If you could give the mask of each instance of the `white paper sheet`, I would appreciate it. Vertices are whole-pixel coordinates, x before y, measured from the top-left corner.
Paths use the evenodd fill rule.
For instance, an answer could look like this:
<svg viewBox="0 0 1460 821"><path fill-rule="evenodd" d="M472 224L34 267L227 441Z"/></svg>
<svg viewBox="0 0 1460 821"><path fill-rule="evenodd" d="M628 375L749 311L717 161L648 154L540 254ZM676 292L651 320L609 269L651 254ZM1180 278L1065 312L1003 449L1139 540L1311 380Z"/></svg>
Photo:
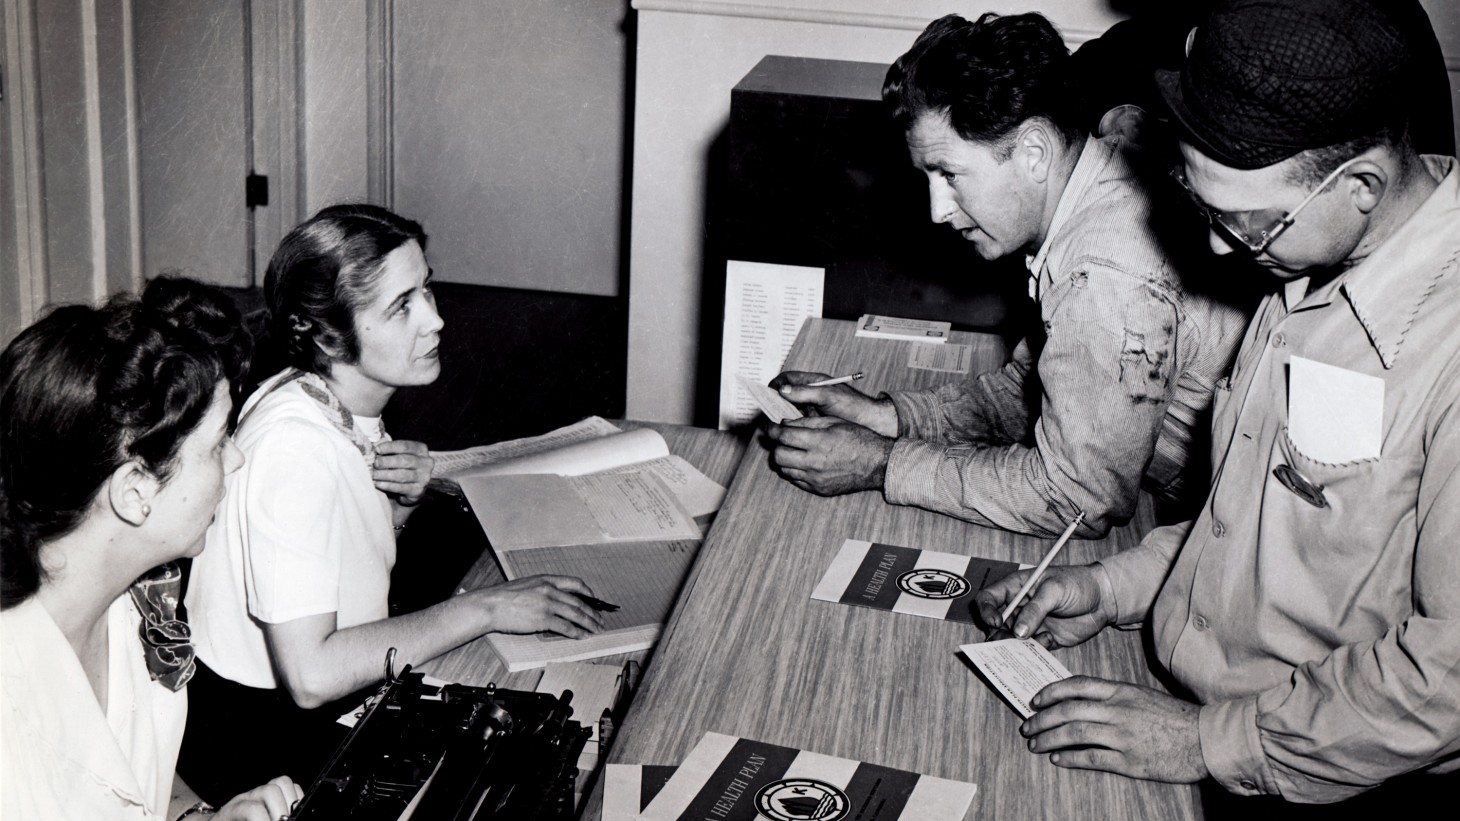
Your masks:
<svg viewBox="0 0 1460 821"><path fill-rule="evenodd" d="M725 487L706 476L682 457L672 455L607 470L601 473L643 472L654 475L673 491L690 515L697 517L716 512L722 506L727 491Z"/></svg>
<svg viewBox="0 0 1460 821"><path fill-rule="evenodd" d="M1006 639L1002 640L965 645L959 648L986 677L998 693L1026 719L1035 713L1028 701L1046 685L1073 675L1052 654L1036 641L1029 639Z"/></svg>
<svg viewBox="0 0 1460 821"><path fill-rule="evenodd" d="M469 468L455 474L458 480L474 477L531 474L554 474L562 476L577 476L619 467L668 455L668 448L662 436L652 429L643 428L607 436L595 437L550 450L533 453Z"/></svg>
<svg viewBox="0 0 1460 821"><path fill-rule="evenodd" d="M1380 378L1295 356L1289 359L1289 407L1288 434L1293 444L1303 455L1320 462L1336 464L1380 457L1383 430L1384 381Z"/></svg>
<svg viewBox="0 0 1460 821"><path fill-rule="evenodd" d="M756 382L742 375L737 375L737 381L759 409L771 421L778 424L784 420L801 418L805 415L794 405L764 383Z"/></svg>
<svg viewBox="0 0 1460 821"><path fill-rule="evenodd" d="M755 418L759 409L734 377L738 374L764 385L777 375L805 319L821 316L825 269L730 260L727 264L725 311L720 369L719 428L724 429L749 422Z"/></svg>
<svg viewBox="0 0 1460 821"><path fill-rule="evenodd" d="M621 429L598 416L593 416L543 435L507 441L456 451L434 451L430 454L435 462L433 476L439 478L450 478L469 469L550 451L571 444L621 433Z"/></svg>
<svg viewBox="0 0 1460 821"><path fill-rule="evenodd" d="M960 344L947 343L942 345L911 345L908 363L908 368L967 374L971 371L972 359L972 346Z"/></svg>
<svg viewBox="0 0 1460 821"><path fill-rule="evenodd" d="M547 474L463 476L459 483L498 556L510 551L549 546L603 544L622 541L700 539L700 528L663 481L648 473L631 472L627 473L562 476Z"/></svg>

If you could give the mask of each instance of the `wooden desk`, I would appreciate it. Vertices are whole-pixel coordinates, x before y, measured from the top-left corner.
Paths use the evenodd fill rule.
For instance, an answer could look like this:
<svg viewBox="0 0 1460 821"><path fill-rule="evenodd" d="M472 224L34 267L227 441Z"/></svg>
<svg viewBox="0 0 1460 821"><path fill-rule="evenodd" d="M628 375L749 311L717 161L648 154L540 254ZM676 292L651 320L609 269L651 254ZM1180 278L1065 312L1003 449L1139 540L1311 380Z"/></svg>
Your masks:
<svg viewBox="0 0 1460 821"><path fill-rule="evenodd" d="M811 591L846 537L1009 560L1035 561L1052 542L978 527L920 509L887 505L876 491L825 499L799 490L771 471L763 444L749 446L726 501L704 546L608 758L611 762L677 765L709 730L978 784L972 818L1194 818L1198 812L1194 788L1142 782L1101 773L1060 769L1028 751L1017 731L1020 719L957 654L957 646L982 639L970 626L812 600ZM872 394L888 388L930 386L955 376L905 368L909 343L854 338L851 322L813 319L804 329L788 361L788 368L837 374L864 371L859 387ZM1146 668L1139 633L1108 630L1084 645L1057 653L1071 671L1158 686ZM1144 502L1135 523L1099 541L1071 541L1060 561L1082 563L1134 544L1153 519ZM976 345L975 372L995 367L1004 350L994 337L955 333L952 342ZM599 819L600 801L594 796L583 818Z"/></svg>
<svg viewBox="0 0 1460 821"><path fill-rule="evenodd" d="M647 427L659 431L665 439L671 453L681 456L714 481L729 486L745 449L744 441L727 432L673 425L617 420L616 425L626 429ZM534 689L541 674L540 668L509 674L487 640L477 639L417 667L418 671L449 681L476 686L494 683L500 687L530 691ZM481 557L463 579L460 585L471 588L500 583L505 580L490 550L484 550ZM594 659L597 663L620 664L629 659L642 661L648 653L642 651Z"/></svg>

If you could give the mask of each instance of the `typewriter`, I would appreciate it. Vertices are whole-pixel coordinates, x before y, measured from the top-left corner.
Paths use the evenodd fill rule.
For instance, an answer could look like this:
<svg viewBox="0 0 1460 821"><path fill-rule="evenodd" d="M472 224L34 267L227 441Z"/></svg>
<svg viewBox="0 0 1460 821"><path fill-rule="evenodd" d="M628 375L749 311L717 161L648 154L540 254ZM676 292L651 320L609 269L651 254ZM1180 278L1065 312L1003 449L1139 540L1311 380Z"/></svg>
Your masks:
<svg viewBox="0 0 1460 821"><path fill-rule="evenodd" d="M367 706L363 714L289 817L294 821L509 821L573 819L575 812L573 792L577 760L592 731L571 719L571 691L560 698L546 694L458 685L430 686L407 666L398 677L392 676Z"/></svg>

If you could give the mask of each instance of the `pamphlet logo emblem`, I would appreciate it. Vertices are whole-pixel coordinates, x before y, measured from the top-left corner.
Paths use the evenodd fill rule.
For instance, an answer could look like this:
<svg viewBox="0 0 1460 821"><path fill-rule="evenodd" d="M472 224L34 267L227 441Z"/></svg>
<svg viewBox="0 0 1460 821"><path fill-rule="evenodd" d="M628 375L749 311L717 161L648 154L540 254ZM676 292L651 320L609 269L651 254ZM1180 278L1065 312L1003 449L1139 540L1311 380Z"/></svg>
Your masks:
<svg viewBox="0 0 1460 821"><path fill-rule="evenodd" d="M955 599L967 593L971 584L961 576L947 571L935 569L914 569L899 576L897 583L900 590L917 597L931 599Z"/></svg>
<svg viewBox="0 0 1460 821"><path fill-rule="evenodd" d="M756 794L755 805L758 812L773 821L840 821L849 814L849 800L843 791L832 785L822 781L806 778L792 778L774 781L764 787Z"/></svg>

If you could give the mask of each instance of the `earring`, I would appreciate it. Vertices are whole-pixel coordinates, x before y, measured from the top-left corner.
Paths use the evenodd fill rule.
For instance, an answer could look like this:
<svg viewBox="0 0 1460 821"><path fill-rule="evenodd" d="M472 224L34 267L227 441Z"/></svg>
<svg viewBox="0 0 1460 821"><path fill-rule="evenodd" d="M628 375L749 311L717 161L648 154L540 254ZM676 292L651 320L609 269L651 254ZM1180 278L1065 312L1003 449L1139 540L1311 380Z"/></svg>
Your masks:
<svg viewBox="0 0 1460 821"><path fill-rule="evenodd" d="M145 517L150 516L151 510L150 505L144 504L141 509L142 515Z"/></svg>

